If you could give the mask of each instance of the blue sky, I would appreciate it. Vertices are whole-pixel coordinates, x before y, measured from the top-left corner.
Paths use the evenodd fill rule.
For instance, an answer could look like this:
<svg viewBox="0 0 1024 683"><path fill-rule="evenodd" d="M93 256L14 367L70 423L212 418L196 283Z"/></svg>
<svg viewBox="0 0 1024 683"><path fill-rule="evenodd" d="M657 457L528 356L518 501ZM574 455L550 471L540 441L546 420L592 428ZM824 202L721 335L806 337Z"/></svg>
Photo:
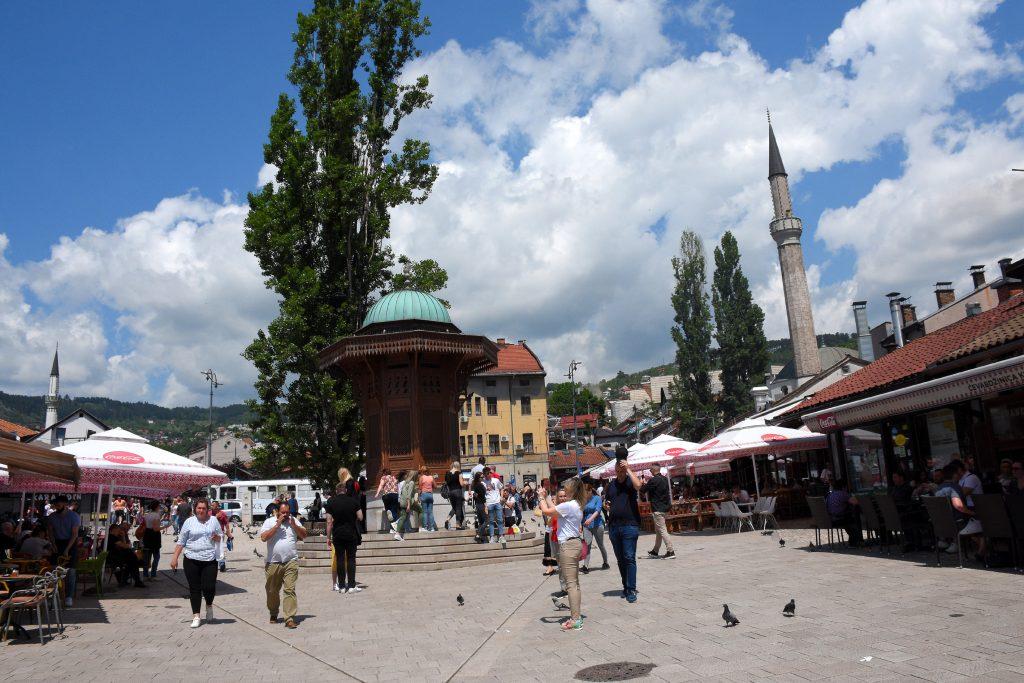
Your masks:
<svg viewBox="0 0 1024 683"><path fill-rule="evenodd" d="M1024 2L975 7L965 0L939 18L882 3L780 1L727 3L591 0L590 4L427 0L433 31L421 44L438 101L433 111L412 123L411 133L429 138L446 174L421 213L401 213L395 219L395 248L418 257L438 257L453 273L455 313L481 333L531 338L546 361L556 366L588 346L594 377L667 359L666 307L664 270L680 229L697 226L710 244L726 229L737 231L752 280L770 320L769 336L780 333L778 295L764 213L768 204L763 108L772 105L784 161L791 172L796 213L805 221L804 248L822 314L818 331L849 329L852 318L836 306L894 285L926 297L932 279L964 278L968 258L990 259L1019 252L1021 245L989 246L970 256L941 252L908 256L899 283L887 282L855 227L858 221L915 222L897 211L930 192L926 163L968 178L983 175L955 145L943 151L937 140L960 135L967 151L1021 140L1009 103L1022 89L1017 52L1024 37ZM18 284L0 298L26 307L22 339L4 352L37 357L52 342L31 325L68 327L70 387L172 402L193 400L201 385L144 340L153 315L193 329L184 343L199 365L236 363L240 350L274 307L255 293L251 311L227 322L217 319L226 302L210 291L253 292L252 282L218 280L218 261L187 275L191 283L211 275L205 292L182 294L181 309L161 311L151 302L130 301L84 266L92 248L113 249L125 242L125 220L170 216L157 237L173 259L194 246L173 229L191 226L247 278L254 272L237 239L246 194L255 187L270 115L286 82L295 12L309 2L182 2L163 4L113 2L85 4L4 3L0 8L1 111L0 273ZM648 115L661 117L647 125L695 161L646 184L665 183L664 192L632 197L648 219L634 217L627 199L606 208L636 231L633 243L655 238L651 264L616 247L575 249L581 284L553 281L529 295L502 296L464 263L465 243L437 237L486 228L491 236L518 231L501 221L535 221L516 238L525 248L517 272L559 273L546 259L569 234L578 244L613 240L614 227L560 213L562 199L500 194L560 165L585 190L587 162L571 171L580 147L566 147L570 132L581 136L585 153L611 148L625 168L642 168L660 149L631 161L627 148L646 144L628 123ZM702 168L735 150L727 139L706 154L699 149L703 110L727 117L741 151L749 138L758 149L737 168ZM979 32L960 46L968 71L924 45L899 51L921 37L914 24L932 20L952 41ZM758 92L717 90L723 81L757 69ZM116 287L146 289L162 276L159 262ZM679 88L680 101L664 100L644 86L654 76ZM595 303L566 315L559 300L599 290ZM874 71L872 56L906 75L894 85ZM991 211L1001 222L1016 220L1016 201L1005 187L1007 207ZM705 76L701 52L724 74L687 90ZM617 118L632 96L650 98L634 115ZM0 382L0 389L26 389L30 374ZM972 222L995 245L1004 228ZM669 131L673 118L695 117L693 129ZM930 69L950 72L918 85L909 81ZM625 311L635 316L627 325L654 332L619 332ZM251 383L251 370L238 366L234 386ZM607 175L593 190L628 185ZM223 361L196 339L226 348ZM711 90L728 108L699 97ZM235 331L230 341L216 338L221 327ZM611 262L617 271L644 275L609 277ZM823 62L825 54L842 54L841 63ZM873 30L867 51L856 47ZM190 197L169 208L164 199ZM483 179L470 187L464 172ZM484 178L507 174L491 187ZM593 67L577 55L595 54ZM853 27L836 36L846 18ZM601 16L612 9L622 21Z"/></svg>

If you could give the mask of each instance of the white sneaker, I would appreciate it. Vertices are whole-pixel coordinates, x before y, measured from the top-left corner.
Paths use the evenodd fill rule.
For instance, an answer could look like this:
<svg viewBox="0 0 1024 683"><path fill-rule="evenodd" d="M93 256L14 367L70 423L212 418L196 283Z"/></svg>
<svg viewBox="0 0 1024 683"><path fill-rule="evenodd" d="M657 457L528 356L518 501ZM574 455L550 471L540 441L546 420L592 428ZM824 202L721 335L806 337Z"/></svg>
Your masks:
<svg viewBox="0 0 1024 683"><path fill-rule="evenodd" d="M389 524L391 529L397 535L398 531L397 523L393 522Z"/></svg>
<svg viewBox="0 0 1024 683"><path fill-rule="evenodd" d="M349 591L350 590L346 587L342 587L339 592L342 594L347 594Z"/></svg>
<svg viewBox="0 0 1024 683"><path fill-rule="evenodd" d="M404 539L402 535L396 532L393 537L395 541L404 541Z"/></svg>
<svg viewBox="0 0 1024 683"><path fill-rule="evenodd" d="M201 621L200 617L196 616L195 616L191 622L190 627L194 629L199 627L201 623Z"/></svg>
<svg viewBox="0 0 1024 683"><path fill-rule="evenodd" d="M348 592L351 593L357 593L363 591L361 590L364 590L357 586L353 586L353 587L348 588Z"/></svg>
<svg viewBox="0 0 1024 683"><path fill-rule="evenodd" d="M214 619L213 605L207 605L206 610L206 615L205 620L208 622L212 622Z"/></svg>
<svg viewBox="0 0 1024 683"><path fill-rule="evenodd" d="M332 591L337 592L339 592L341 589L338 583L334 583L332 589Z"/></svg>

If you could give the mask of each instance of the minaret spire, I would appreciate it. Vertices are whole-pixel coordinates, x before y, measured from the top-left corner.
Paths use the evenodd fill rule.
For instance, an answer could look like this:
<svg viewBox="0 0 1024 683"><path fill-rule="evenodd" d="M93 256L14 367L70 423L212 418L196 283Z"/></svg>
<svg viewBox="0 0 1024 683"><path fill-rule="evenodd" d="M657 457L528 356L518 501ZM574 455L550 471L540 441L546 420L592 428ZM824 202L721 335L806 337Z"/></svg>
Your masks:
<svg viewBox="0 0 1024 683"><path fill-rule="evenodd" d="M59 343L55 350L50 373L48 392L44 400L46 407L45 425L44 428L48 429L58 421L59 387L59 363L58 359L59 349Z"/></svg>
<svg viewBox="0 0 1024 683"><path fill-rule="evenodd" d="M769 177L775 218L770 225L771 234L778 247L790 335L794 352L795 373L798 379L815 375L821 371L820 357L817 348L812 311L804 264L800 239L802 232L802 221L793 212L788 179L772 126L769 112Z"/></svg>

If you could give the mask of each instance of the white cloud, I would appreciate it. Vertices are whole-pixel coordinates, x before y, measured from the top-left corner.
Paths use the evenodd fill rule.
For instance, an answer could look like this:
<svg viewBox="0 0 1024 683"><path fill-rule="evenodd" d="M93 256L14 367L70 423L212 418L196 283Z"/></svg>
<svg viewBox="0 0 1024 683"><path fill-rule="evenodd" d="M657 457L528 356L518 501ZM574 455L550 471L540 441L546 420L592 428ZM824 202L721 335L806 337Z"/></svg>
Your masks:
<svg viewBox="0 0 1024 683"><path fill-rule="evenodd" d="M409 119L406 133L431 140L441 173L429 201L394 213L394 249L417 258L437 258L448 270L454 320L466 331L530 340L555 380L573 357L583 361L586 380L671 359L671 259L683 228L698 229L710 250L726 228L736 235L771 338L787 334L775 246L771 239L764 107L770 105L808 244L816 238L830 250L828 258L807 268L819 332L852 328L849 302L895 288L914 293L920 306L934 279L951 279L973 262L992 262L1018 248L1024 195L1006 169L1024 157L1020 134L1022 93L1006 99L1003 122L977 124L956 108L958 94L1022 70L1017 54L994 45L981 23L996 7L995 1L869 0L854 10L810 57L773 68L729 27L731 16L713 1L686 4L684 17L715 32L717 49L693 55L663 33L680 6L655 0L535 3L527 19L536 41L528 45L499 40L480 50L466 50L453 41L419 59L409 74L429 73L435 105ZM168 199L108 230L89 228L56 244L45 261L13 266L2 258L6 242L0 235L0 368L7 390L43 391L53 340L60 335L68 390L185 404L203 400L202 368L213 367L227 383L222 396L234 399L248 394L254 371L238 354L277 311L253 257L241 249L245 207L229 196L219 203L188 194ZM816 217L801 211L799 179L807 173L874 157L883 141L903 141L909 155L899 177L880 181L864 198ZM263 165L257 183L273 182L275 168ZM27 290L42 303L37 310L26 303ZM840 261L854 258L853 277Z"/></svg>

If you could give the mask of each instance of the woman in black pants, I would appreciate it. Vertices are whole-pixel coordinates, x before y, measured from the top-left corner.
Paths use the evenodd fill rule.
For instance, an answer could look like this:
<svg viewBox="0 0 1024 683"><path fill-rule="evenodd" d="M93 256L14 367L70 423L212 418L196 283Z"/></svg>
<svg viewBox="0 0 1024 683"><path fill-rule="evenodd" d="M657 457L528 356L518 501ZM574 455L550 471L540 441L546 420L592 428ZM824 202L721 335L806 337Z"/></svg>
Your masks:
<svg viewBox="0 0 1024 683"><path fill-rule="evenodd" d="M194 516L189 518L182 526L170 565L173 570L177 569L180 555L184 552L184 570L189 587L193 618L190 628L197 628L201 625L200 610L204 598L206 603L206 621L210 622L213 618L212 606L215 595L217 575L216 545L221 539L221 530L220 523L210 515L207 501L201 500L194 505Z"/></svg>
<svg viewBox="0 0 1024 683"><path fill-rule="evenodd" d="M477 532L476 537L477 542L482 543L486 541L487 535L487 517L485 501L486 492L482 482L482 472L478 472L473 475L471 488L475 510Z"/></svg>
<svg viewBox="0 0 1024 683"><path fill-rule="evenodd" d="M328 544L334 551L337 565L338 581L334 589L342 593L357 593L362 590L356 583L355 575L356 569L356 551L361 542L360 524L363 520L363 513L360 507L358 494L355 490L339 485L337 494L328 500L325 507L327 515L327 532ZM338 478L343 481L350 475L347 469L341 467Z"/></svg>
<svg viewBox="0 0 1024 683"><path fill-rule="evenodd" d="M464 490L464 481L462 475L460 461L453 462L449 471L445 477L445 481L448 491L448 499L451 506L451 510L445 522L445 528L449 530L452 516L456 518L456 527L459 531L465 529L465 518L464 505L465 501Z"/></svg>

